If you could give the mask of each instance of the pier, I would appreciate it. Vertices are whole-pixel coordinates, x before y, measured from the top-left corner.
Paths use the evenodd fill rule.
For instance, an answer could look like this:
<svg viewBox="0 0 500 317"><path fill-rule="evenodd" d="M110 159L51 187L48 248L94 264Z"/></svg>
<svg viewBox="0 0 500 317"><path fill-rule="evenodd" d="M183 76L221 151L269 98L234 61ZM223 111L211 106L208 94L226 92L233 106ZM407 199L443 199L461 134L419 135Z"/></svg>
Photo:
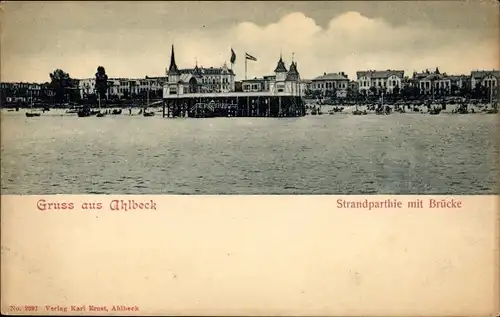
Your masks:
<svg viewBox="0 0 500 317"><path fill-rule="evenodd" d="M302 97L285 93L277 94L270 92L229 92L225 93L196 93L177 95L168 95L164 96L163 105L163 117L171 118L180 117L200 118L223 117L298 117L306 115L306 107Z"/></svg>

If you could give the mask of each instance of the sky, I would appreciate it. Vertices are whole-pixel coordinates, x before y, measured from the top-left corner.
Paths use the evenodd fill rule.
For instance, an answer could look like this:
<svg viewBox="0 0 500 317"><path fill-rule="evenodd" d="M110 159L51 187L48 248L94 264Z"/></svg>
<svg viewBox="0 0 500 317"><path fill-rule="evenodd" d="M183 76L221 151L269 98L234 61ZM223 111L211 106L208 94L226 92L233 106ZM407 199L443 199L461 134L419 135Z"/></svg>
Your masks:
<svg viewBox="0 0 500 317"><path fill-rule="evenodd" d="M247 76L251 78L272 74L281 53L288 67L293 55L302 78L309 79L331 72L346 72L351 80L356 78L356 71L372 69L382 70L391 69L405 70L406 74L436 67L449 74L469 74L472 69L500 69L499 1L494 0L472 0L468 1L309 1L191 2L145 2L2 2L1 7L0 77L2 82L49 82L49 73L58 68L68 72L72 78L89 78L94 76L98 65L104 66L109 77L125 77L164 76L169 63L171 46L174 45L178 68L190 68L197 64L204 67L219 67L230 60L231 47L236 53L236 62L233 67L238 81L245 78L245 52L255 56L259 61L248 61Z"/></svg>

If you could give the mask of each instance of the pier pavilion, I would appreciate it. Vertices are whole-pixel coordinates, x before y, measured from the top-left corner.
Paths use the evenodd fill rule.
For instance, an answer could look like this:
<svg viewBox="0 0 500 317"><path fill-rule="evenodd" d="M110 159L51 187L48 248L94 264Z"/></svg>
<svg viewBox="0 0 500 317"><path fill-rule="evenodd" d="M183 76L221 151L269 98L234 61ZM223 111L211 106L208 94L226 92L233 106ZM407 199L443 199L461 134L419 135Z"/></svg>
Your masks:
<svg viewBox="0 0 500 317"><path fill-rule="evenodd" d="M275 79L270 84L268 90L247 92L238 92L221 90L213 92L208 92L204 89L203 74L198 71L191 73L181 73L176 64L173 46L168 74L168 81L163 88L163 117L189 117L196 118L219 117L296 117L305 115L305 105L303 98L305 86L301 81L296 62L292 61L289 71L287 70L281 56L275 71Z"/></svg>

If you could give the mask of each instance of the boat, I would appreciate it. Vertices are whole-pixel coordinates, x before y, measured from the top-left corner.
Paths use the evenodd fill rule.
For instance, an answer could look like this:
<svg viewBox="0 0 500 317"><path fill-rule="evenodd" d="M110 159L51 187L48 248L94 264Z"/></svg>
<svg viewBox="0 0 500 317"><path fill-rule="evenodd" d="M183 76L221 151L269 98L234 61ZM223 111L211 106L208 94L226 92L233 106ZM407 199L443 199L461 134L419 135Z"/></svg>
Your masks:
<svg viewBox="0 0 500 317"><path fill-rule="evenodd" d="M30 89L30 96L31 100L30 107L31 110L25 113L26 117L40 117L41 114L39 113L33 112L33 101L32 92Z"/></svg>
<svg viewBox="0 0 500 317"><path fill-rule="evenodd" d="M354 115L362 115L362 110L361 112L358 108L358 104L356 102L355 106L355 110L351 113Z"/></svg>
<svg viewBox="0 0 500 317"><path fill-rule="evenodd" d="M432 108L428 113L431 115L436 115L440 114L441 110L437 108Z"/></svg>
<svg viewBox="0 0 500 317"><path fill-rule="evenodd" d="M112 111L113 116L114 115L118 115L122 113L122 109L115 109L113 110Z"/></svg>
<svg viewBox="0 0 500 317"><path fill-rule="evenodd" d="M88 117L92 115L91 111L89 107L84 107L80 109L77 112L78 117Z"/></svg>
<svg viewBox="0 0 500 317"><path fill-rule="evenodd" d="M467 114L469 113L467 104L460 104L457 109L453 110L452 113L455 114Z"/></svg>

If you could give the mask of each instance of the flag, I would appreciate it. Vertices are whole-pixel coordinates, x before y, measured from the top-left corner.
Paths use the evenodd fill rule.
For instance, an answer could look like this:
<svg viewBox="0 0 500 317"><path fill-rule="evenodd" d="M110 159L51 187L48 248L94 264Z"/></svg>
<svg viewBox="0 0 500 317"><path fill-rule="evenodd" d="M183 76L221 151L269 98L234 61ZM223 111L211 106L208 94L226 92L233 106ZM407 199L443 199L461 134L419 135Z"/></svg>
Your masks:
<svg viewBox="0 0 500 317"><path fill-rule="evenodd" d="M231 54L230 63L233 64L235 63L236 59L236 55L233 49L231 47Z"/></svg>
<svg viewBox="0 0 500 317"><path fill-rule="evenodd" d="M248 60L257 61L257 59L253 56L247 53L244 54L246 54L245 58Z"/></svg>

